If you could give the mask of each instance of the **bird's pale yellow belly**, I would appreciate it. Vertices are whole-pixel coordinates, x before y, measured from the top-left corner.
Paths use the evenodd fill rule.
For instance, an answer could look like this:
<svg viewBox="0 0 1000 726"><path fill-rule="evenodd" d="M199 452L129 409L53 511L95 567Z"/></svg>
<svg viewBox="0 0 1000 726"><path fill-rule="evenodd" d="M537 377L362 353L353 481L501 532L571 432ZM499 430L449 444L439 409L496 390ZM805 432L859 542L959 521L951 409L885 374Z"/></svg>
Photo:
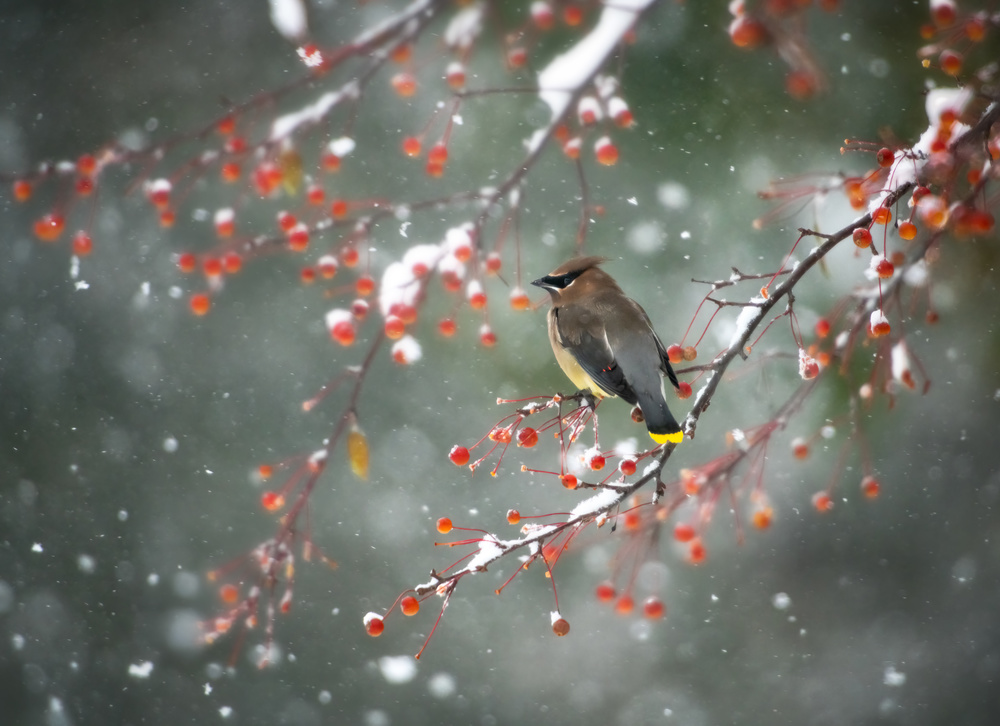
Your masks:
<svg viewBox="0 0 1000 726"><path fill-rule="evenodd" d="M575 386L580 390L589 390L594 395L599 398L607 397L609 395L598 386L582 367L578 363L571 353L561 347L554 346L553 349L558 363L563 371Z"/></svg>

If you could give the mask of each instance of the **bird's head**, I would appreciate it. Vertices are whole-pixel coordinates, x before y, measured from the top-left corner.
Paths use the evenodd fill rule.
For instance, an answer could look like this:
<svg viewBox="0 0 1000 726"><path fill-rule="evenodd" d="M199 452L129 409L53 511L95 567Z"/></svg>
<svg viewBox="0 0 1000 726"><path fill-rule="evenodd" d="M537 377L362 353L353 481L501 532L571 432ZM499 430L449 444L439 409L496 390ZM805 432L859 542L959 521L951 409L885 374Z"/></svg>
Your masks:
<svg viewBox="0 0 1000 726"><path fill-rule="evenodd" d="M576 257L561 265L544 277L534 280L531 284L549 291L553 304L564 304L583 297L596 287L611 285L617 288L616 282L598 267L609 259L599 256Z"/></svg>

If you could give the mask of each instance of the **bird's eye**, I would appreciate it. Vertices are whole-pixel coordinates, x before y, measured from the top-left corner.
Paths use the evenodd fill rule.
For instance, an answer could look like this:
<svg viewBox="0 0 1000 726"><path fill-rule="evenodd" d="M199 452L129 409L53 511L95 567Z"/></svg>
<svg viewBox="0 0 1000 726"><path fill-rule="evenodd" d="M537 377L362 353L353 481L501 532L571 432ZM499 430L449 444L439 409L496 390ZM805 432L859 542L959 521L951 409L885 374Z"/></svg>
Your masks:
<svg viewBox="0 0 1000 726"><path fill-rule="evenodd" d="M559 279L559 286L562 290L567 287L578 277L582 274L582 271L575 271L562 275Z"/></svg>

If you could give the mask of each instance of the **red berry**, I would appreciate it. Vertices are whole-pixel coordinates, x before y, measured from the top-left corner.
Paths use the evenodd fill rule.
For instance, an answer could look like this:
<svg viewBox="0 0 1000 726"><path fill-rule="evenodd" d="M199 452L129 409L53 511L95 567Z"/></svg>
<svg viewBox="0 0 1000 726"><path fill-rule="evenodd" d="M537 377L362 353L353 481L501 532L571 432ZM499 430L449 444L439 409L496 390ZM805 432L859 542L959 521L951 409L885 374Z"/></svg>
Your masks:
<svg viewBox="0 0 1000 726"><path fill-rule="evenodd" d="M400 602L400 608L402 613L406 616L412 616L417 614L421 608L419 602L414 596L405 596Z"/></svg>
<svg viewBox="0 0 1000 726"><path fill-rule="evenodd" d="M279 493L269 491L262 494L261 501L263 507L269 511L276 511L284 507L285 501L283 496Z"/></svg>
<svg viewBox="0 0 1000 726"><path fill-rule="evenodd" d="M599 139L595 144L595 155L598 162L608 166L616 164L619 157L619 153L617 148L610 139L609 137L605 136Z"/></svg>
<svg viewBox="0 0 1000 726"><path fill-rule="evenodd" d="M465 68L459 61L454 61L446 67L445 79L449 87L455 90L460 90L465 87L466 79L466 75Z"/></svg>
<svg viewBox="0 0 1000 726"><path fill-rule="evenodd" d="M217 123L216 130L222 135L231 135L235 129L235 120L233 116L226 116Z"/></svg>
<svg viewBox="0 0 1000 726"><path fill-rule="evenodd" d="M914 239L917 234L917 227L911 222L908 221L900 223L898 230L899 236L903 239L909 241Z"/></svg>
<svg viewBox="0 0 1000 726"><path fill-rule="evenodd" d="M957 16L957 8L954 2L950 0L942 0L941 2L931 3L931 13L933 22L937 28L947 28L954 24Z"/></svg>
<svg viewBox="0 0 1000 726"><path fill-rule="evenodd" d="M530 299L526 293L520 288L514 288L510 295L510 305L513 310L520 311L528 310L530 307Z"/></svg>
<svg viewBox="0 0 1000 726"><path fill-rule="evenodd" d="M609 602L614 599L616 595L616 591L613 584L609 581L605 581L600 583L599 583L595 589L595 594L599 602Z"/></svg>
<svg viewBox="0 0 1000 726"><path fill-rule="evenodd" d="M670 363L674 365L681 363L684 359L684 349L678 344L673 344L668 346L666 351Z"/></svg>
<svg viewBox="0 0 1000 726"><path fill-rule="evenodd" d="M16 180L13 185L13 191L15 200L19 202L27 201L32 195L33 191L33 187L31 183L25 180Z"/></svg>
<svg viewBox="0 0 1000 726"><path fill-rule="evenodd" d="M536 430L527 426L518 430L517 435L517 445L521 447L531 448L538 444L538 436Z"/></svg>
<svg viewBox="0 0 1000 726"><path fill-rule="evenodd" d="M362 320L366 317L370 307L367 301L359 298L354 300L351 305L351 313L356 320Z"/></svg>
<svg viewBox="0 0 1000 726"><path fill-rule="evenodd" d="M189 252L184 253L180 254L177 261L178 267L183 273L191 273L197 268L197 258L193 253Z"/></svg>
<svg viewBox="0 0 1000 726"><path fill-rule="evenodd" d="M570 474L562 474L559 478L563 486L568 489L572 490L577 488L578 484L578 480L574 475Z"/></svg>
<svg viewBox="0 0 1000 726"><path fill-rule="evenodd" d="M349 346L354 343L356 332L354 326L350 321L343 320L336 323L331 330L331 337L336 341L343 346Z"/></svg>
<svg viewBox="0 0 1000 726"><path fill-rule="evenodd" d="M375 615L366 618L365 624L366 632L373 637L378 637L384 632L384 621L382 617Z"/></svg>
<svg viewBox="0 0 1000 726"><path fill-rule="evenodd" d="M232 584L225 584L219 588L219 596L222 601L227 604L233 604L239 599L239 591L237 587Z"/></svg>
<svg viewBox="0 0 1000 726"><path fill-rule="evenodd" d="M599 454L594 454L596 455L591 456L587 463L590 469L594 471L598 471L603 469L606 464L606 460L605 457Z"/></svg>
<svg viewBox="0 0 1000 726"><path fill-rule="evenodd" d="M666 612L666 608L662 600L654 596L651 596L646 599L643 605L643 614L648 619L659 619L665 616Z"/></svg>
<svg viewBox="0 0 1000 726"><path fill-rule="evenodd" d="M203 260L202 269L205 275L209 277L217 277L222 275L222 262L218 258L212 257L207 257Z"/></svg>
<svg viewBox="0 0 1000 726"><path fill-rule="evenodd" d="M771 526L773 519L773 511L771 507L763 506L754 509L752 515L752 521L754 526L758 529L764 530Z"/></svg>
<svg viewBox="0 0 1000 726"><path fill-rule="evenodd" d="M869 247L872 243L872 236L868 229L862 228L854 229L853 235L852 235L854 244L858 247L863 249Z"/></svg>
<svg viewBox="0 0 1000 726"><path fill-rule="evenodd" d="M441 335L445 337L451 337L455 334L457 327L455 321L449 318L444 318L438 324L438 329Z"/></svg>
<svg viewBox="0 0 1000 726"><path fill-rule="evenodd" d="M893 164L895 157L894 153L892 150L882 147L876 154L876 161L879 167L885 168L889 167Z"/></svg>
<svg viewBox="0 0 1000 726"><path fill-rule="evenodd" d="M148 190L148 199L154 206L160 209L166 208L169 204L172 185L167 179L158 179L149 183Z"/></svg>
<svg viewBox="0 0 1000 726"><path fill-rule="evenodd" d="M566 25L573 27L578 26L583 20L583 10L581 6L575 3L570 2L565 5L563 9L563 20Z"/></svg>
<svg viewBox="0 0 1000 726"><path fill-rule="evenodd" d="M567 620L561 617L552 622L552 628L555 635L561 637L567 635L570 630L570 626Z"/></svg>
<svg viewBox="0 0 1000 726"><path fill-rule="evenodd" d="M636 471L636 460L631 458L624 458L619 465L619 471L626 476L632 476Z"/></svg>
<svg viewBox="0 0 1000 726"><path fill-rule="evenodd" d="M621 615L628 615L634 610L634 600L629 594L624 594L619 597L615 604L614 608L616 612Z"/></svg>
<svg viewBox="0 0 1000 726"><path fill-rule="evenodd" d="M224 148L227 153L234 154L239 154L245 152L247 147L246 139L241 136L233 136L225 141Z"/></svg>
<svg viewBox="0 0 1000 726"><path fill-rule="evenodd" d="M308 188L306 196L309 203L313 205L321 205L325 200L325 191L320 185L313 185Z"/></svg>
<svg viewBox="0 0 1000 726"><path fill-rule="evenodd" d="M521 516L519 511L515 509L510 509L507 513L506 517L509 524L514 525L518 524L520 522Z"/></svg>
<svg viewBox="0 0 1000 726"><path fill-rule="evenodd" d="M240 271L242 264L242 258L238 253L230 251L225 254L222 259L222 265L226 274L235 274Z"/></svg>
<svg viewBox="0 0 1000 726"><path fill-rule="evenodd" d="M421 142L416 137L407 137L403 140L402 147L404 154L411 157L416 157L420 155L421 151Z"/></svg>
<svg viewBox="0 0 1000 726"><path fill-rule="evenodd" d="M74 236L72 242L72 247L73 253L79 257L82 257L88 255L92 252L93 246L92 240L89 234L84 231L78 231Z"/></svg>
<svg viewBox="0 0 1000 726"><path fill-rule="evenodd" d="M470 455L469 450L465 447L456 445L452 449L449 454L449 459L457 466L464 466L469 463Z"/></svg>
<svg viewBox="0 0 1000 726"><path fill-rule="evenodd" d="M822 318L815 324L815 331L818 338L826 338L829 334L831 327L830 323L826 318Z"/></svg>
<svg viewBox="0 0 1000 726"><path fill-rule="evenodd" d="M806 100L812 97L817 92L819 85L819 80L816 75L809 71L801 69L797 69L789 73L786 78L785 86L789 95L798 100Z"/></svg>
<svg viewBox="0 0 1000 726"><path fill-rule="evenodd" d="M563 143L563 153L569 158L575 160L579 158L580 150L582 146L582 139L579 137L574 137Z"/></svg>
<svg viewBox="0 0 1000 726"><path fill-rule="evenodd" d="M392 340L398 340L405 334L405 325L401 319L395 315L391 315L385 320L384 331L386 337Z"/></svg>
<svg viewBox="0 0 1000 726"><path fill-rule="evenodd" d="M342 250L341 255L341 259L344 265L349 268L352 268L358 264L360 255L356 247L349 245Z"/></svg>
<svg viewBox="0 0 1000 726"><path fill-rule="evenodd" d="M74 188L77 194L82 197L90 196L94 188L94 182L92 178L88 177L81 177L76 180Z"/></svg>
<svg viewBox="0 0 1000 726"><path fill-rule="evenodd" d="M211 303L209 295L205 293L195 293L189 300L189 305L191 310L195 315L202 316L208 313L211 307Z"/></svg>
<svg viewBox="0 0 1000 726"><path fill-rule="evenodd" d="M417 87L417 83L416 79L411 73L405 72L395 74L391 79L391 83L395 91L402 97L411 97L416 93Z"/></svg>
<svg viewBox="0 0 1000 726"><path fill-rule="evenodd" d="M681 381L678 385L676 392L678 398L682 400L689 398L692 394L692 388L689 382Z"/></svg>
<svg viewBox="0 0 1000 726"><path fill-rule="evenodd" d="M359 277L355 286L358 294L363 297L367 297L373 293L375 288L375 280L369 275L364 275Z"/></svg>
<svg viewBox="0 0 1000 726"><path fill-rule="evenodd" d="M428 162L433 163L444 165L448 158L448 153L446 145L442 142L439 142L432 146L428 154Z"/></svg>
<svg viewBox="0 0 1000 726"><path fill-rule="evenodd" d="M892 217L891 210L883 206L879 206L872 214L873 222L880 225L886 225L891 221Z"/></svg>
<svg viewBox="0 0 1000 726"><path fill-rule="evenodd" d="M442 517L437 520L436 525L437 531L442 534L448 534L452 530L453 526L452 521L446 517Z"/></svg>
<svg viewBox="0 0 1000 726"><path fill-rule="evenodd" d="M729 26L728 32L734 45L741 48L752 49L759 47L767 41L769 35L764 25L754 18L745 15L741 15L733 20Z"/></svg>
<svg viewBox="0 0 1000 726"><path fill-rule="evenodd" d="M678 523L674 529L674 538L679 542L685 543L693 540L696 536L695 529L690 524L684 523Z"/></svg>
<svg viewBox="0 0 1000 726"><path fill-rule="evenodd" d="M403 42L396 46L392 51L390 56L393 61L397 63L404 63L410 59L412 55L412 46L408 43Z"/></svg>
<svg viewBox="0 0 1000 726"><path fill-rule="evenodd" d="M36 237L42 241L48 242L57 240L61 235L65 226L65 220L62 215L55 213L49 213L44 215L34 223L34 232Z"/></svg>
<svg viewBox="0 0 1000 726"><path fill-rule="evenodd" d="M288 238L289 248L294 251L300 252L306 250L309 244L310 238L309 229L303 223L297 223L288 233Z"/></svg>
<svg viewBox="0 0 1000 726"><path fill-rule="evenodd" d="M323 153L321 156L321 163L323 170L329 173L335 173L340 169L341 163L341 159L338 155L328 151Z"/></svg>
<svg viewBox="0 0 1000 726"><path fill-rule="evenodd" d="M347 216L349 210L349 206L348 202L342 199L336 199L331 202L330 211L332 216L339 219Z"/></svg>
<svg viewBox="0 0 1000 726"><path fill-rule="evenodd" d="M508 50L507 55L507 63L510 68L521 68L527 61L527 51L523 46L518 46Z"/></svg>
<svg viewBox="0 0 1000 726"><path fill-rule="evenodd" d="M829 511L833 508L834 504L832 499L828 493L824 491L821 491L814 494L812 498L812 504L816 510L822 513Z"/></svg>
<svg viewBox="0 0 1000 726"><path fill-rule="evenodd" d="M939 60L942 71L952 76L958 76L961 72L963 64L963 58L961 53L947 49L940 54Z"/></svg>
<svg viewBox="0 0 1000 726"><path fill-rule="evenodd" d="M159 217L159 221L162 228L172 228L176 220L176 215L174 210L166 209L161 211Z"/></svg>
<svg viewBox="0 0 1000 726"><path fill-rule="evenodd" d="M880 489L880 483L876 478L870 475L868 475L862 478L860 487L863 494L868 498L875 498L879 495Z"/></svg>

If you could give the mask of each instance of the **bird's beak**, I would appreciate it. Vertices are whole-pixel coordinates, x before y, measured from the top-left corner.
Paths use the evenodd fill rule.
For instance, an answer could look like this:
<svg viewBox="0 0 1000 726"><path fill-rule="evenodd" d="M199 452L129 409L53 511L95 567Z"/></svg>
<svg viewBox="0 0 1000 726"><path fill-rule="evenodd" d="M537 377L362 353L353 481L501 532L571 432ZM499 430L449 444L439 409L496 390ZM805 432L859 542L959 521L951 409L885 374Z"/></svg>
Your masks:
<svg viewBox="0 0 1000 726"><path fill-rule="evenodd" d="M556 289L554 285L548 280L548 277L544 277L535 280L530 283L531 285L539 287L548 290L552 290Z"/></svg>

